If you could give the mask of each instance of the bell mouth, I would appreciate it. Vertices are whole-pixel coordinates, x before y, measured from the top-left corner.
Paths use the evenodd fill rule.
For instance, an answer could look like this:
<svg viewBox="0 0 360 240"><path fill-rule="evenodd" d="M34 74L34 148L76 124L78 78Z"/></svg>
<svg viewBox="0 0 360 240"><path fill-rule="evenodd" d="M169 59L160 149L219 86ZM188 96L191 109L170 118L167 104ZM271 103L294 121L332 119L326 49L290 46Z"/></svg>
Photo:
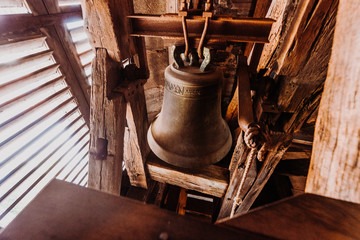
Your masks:
<svg viewBox="0 0 360 240"><path fill-rule="evenodd" d="M229 129L228 131L228 135L226 140L222 146L218 149L212 152L205 154L202 153L200 157L195 154L193 156L186 156L175 153L169 149L166 149L160 145L158 143L155 139L152 132L152 127L156 120L150 125L148 130L147 137L149 146L155 155L163 161L172 165L183 168L191 169L195 169L211 165L223 159L227 154L230 150L232 145L232 139Z"/></svg>

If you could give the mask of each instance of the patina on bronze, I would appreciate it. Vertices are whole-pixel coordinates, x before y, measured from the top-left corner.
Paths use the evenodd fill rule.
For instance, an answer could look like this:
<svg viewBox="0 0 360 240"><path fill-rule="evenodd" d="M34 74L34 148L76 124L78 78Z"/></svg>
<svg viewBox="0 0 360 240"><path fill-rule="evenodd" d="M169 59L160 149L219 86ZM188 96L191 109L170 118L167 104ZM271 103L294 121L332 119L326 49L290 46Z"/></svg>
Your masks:
<svg viewBox="0 0 360 240"><path fill-rule="evenodd" d="M167 67L165 71L165 85L162 109L160 113L151 125L148 132L148 140L150 148L159 158L168 163L179 167L188 168L198 168L215 163L223 158L229 152L232 142L231 135L228 126L221 116L221 105L222 73L213 68L202 72L199 67L190 66L186 61L184 67L178 68L173 64Z"/></svg>

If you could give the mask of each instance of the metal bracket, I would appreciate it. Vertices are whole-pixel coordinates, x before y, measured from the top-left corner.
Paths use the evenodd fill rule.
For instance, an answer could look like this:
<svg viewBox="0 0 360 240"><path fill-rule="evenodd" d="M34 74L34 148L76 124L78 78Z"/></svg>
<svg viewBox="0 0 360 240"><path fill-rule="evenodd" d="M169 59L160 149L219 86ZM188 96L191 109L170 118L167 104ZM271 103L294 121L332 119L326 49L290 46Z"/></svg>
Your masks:
<svg viewBox="0 0 360 240"><path fill-rule="evenodd" d="M121 93L124 95L126 101L130 101L131 97L145 84L147 80L143 78L143 73L140 68L139 68L134 64L130 64L125 66L125 68L122 68L120 72L121 79L120 83L119 83L112 92Z"/></svg>
<svg viewBox="0 0 360 240"><path fill-rule="evenodd" d="M205 71L209 70L211 66L211 62L214 58L216 51L215 49L211 49L206 47L204 47L203 51L204 59L200 67L201 72L202 71Z"/></svg>
<svg viewBox="0 0 360 240"><path fill-rule="evenodd" d="M185 46L179 46L173 45L171 49L171 55L174 61L175 67L177 69L184 67L184 62L181 57L181 55L184 51L185 50Z"/></svg>

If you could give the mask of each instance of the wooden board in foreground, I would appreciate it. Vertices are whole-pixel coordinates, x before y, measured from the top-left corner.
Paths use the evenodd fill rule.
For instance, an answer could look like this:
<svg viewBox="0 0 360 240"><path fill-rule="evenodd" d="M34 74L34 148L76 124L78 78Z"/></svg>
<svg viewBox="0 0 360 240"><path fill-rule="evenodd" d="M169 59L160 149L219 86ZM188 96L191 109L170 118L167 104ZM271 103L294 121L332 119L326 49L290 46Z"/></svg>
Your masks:
<svg viewBox="0 0 360 240"><path fill-rule="evenodd" d="M103 240L112 239L167 239L171 240L182 239L239 239L268 239L264 237L242 230L231 230L200 221L193 218L179 215L152 205L148 205L138 201L122 197L118 197L57 180L53 180L18 216L4 231L0 236L0 239L34 239L38 240L47 239L84 239L88 240L99 239Z"/></svg>
<svg viewBox="0 0 360 240"><path fill-rule="evenodd" d="M223 220L220 226L225 226L237 229L245 229L279 239L343 239L360 239L360 205L348 202L333 199L311 194L304 194L298 196L282 200L274 203L267 206L252 210L246 214L229 220Z"/></svg>
<svg viewBox="0 0 360 240"><path fill-rule="evenodd" d="M214 196L218 197L222 197L224 195L229 183L229 174L227 169L217 166L213 165L197 170L190 170L176 167L166 163L157 158L153 153L150 153L146 164L148 169L149 174L152 179L156 181L170 184L182 187L188 189L197 191Z"/></svg>

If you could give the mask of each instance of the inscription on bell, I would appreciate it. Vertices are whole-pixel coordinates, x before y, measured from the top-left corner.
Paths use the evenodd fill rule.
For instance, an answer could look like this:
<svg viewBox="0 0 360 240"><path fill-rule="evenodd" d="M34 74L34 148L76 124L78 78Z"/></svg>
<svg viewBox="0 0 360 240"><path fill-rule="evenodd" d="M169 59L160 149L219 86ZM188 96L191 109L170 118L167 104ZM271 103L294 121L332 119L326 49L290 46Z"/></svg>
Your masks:
<svg viewBox="0 0 360 240"><path fill-rule="evenodd" d="M165 89L166 89L171 92L185 97L197 97L201 96L205 94L209 94L209 91L213 90L215 88L211 86L201 87L191 87L178 84L170 83L172 82L165 81Z"/></svg>

